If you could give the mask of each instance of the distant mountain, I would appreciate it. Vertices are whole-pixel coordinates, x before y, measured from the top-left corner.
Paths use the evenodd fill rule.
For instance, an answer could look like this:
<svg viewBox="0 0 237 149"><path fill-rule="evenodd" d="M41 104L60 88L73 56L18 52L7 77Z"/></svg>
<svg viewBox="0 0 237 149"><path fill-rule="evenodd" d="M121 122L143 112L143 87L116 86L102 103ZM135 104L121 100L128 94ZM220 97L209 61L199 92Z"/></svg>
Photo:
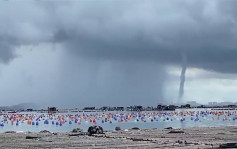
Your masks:
<svg viewBox="0 0 237 149"><path fill-rule="evenodd" d="M30 109L37 110L41 109L43 108L34 103L20 103L20 104L9 106L4 106L0 107L0 110L15 110L13 111L22 110Z"/></svg>

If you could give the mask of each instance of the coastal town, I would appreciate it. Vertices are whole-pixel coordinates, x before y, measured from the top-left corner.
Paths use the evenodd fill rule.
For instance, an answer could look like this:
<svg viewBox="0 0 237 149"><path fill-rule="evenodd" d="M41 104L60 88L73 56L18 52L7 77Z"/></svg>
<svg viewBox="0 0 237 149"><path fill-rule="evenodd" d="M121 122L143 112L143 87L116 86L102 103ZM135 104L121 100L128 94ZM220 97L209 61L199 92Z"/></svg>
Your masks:
<svg viewBox="0 0 237 149"><path fill-rule="evenodd" d="M216 110L233 110L237 109L237 103L231 102L210 102L207 104L198 104L197 102L191 101L184 104L171 105L167 104L159 104L156 106L148 106L136 105L124 107L122 106L107 106L97 107L93 106L81 108L59 108L54 106L50 107L46 107L43 109L37 108L37 105L33 104L28 104L26 103L17 105L0 107L0 110L3 112L42 112L40 113L46 112L53 113L57 112L57 113L78 112L96 112L117 111L173 111L177 109L196 109L200 108L201 109L206 108ZM31 108L31 106L35 107L36 108Z"/></svg>

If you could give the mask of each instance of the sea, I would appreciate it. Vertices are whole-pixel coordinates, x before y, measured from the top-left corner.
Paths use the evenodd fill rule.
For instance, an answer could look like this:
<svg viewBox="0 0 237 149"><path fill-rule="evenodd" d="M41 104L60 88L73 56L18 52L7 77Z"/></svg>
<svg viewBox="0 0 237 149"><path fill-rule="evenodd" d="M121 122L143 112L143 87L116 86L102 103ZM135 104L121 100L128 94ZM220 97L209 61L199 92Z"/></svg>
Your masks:
<svg viewBox="0 0 237 149"><path fill-rule="evenodd" d="M66 120L62 126L53 124L52 123L53 120L47 120L50 122L47 124L44 123L44 120L38 121L38 125L30 125L26 122L19 122L18 125L12 124L10 120L4 122L3 117L4 116L0 116L0 121L5 126L0 126L0 132L12 131L23 132L39 132L43 130L47 130L51 132L67 132L71 131L76 128L79 128L87 131L90 126L97 125L101 126L105 130L115 130L115 127L119 127L122 129L130 129L136 127L143 129L163 129L168 127L179 128L203 127L209 127L232 126L237 126L237 120L236 111L230 110L225 110L223 115L201 114L197 116L195 115L182 115L184 116L163 115L155 120L151 121L150 117L145 117L142 122L139 118L133 118L132 120L120 122L114 119L110 122L104 122L97 118L96 124L89 122L83 119L80 124L76 123L73 121ZM96 114L109 114L105 112L98 112L76 113L57 113L58 115L63 114L67 115L69 114L73 115L78 114L83 114L87 115ZM213 110L207 109L190 109L187 111L209 111ZM152 111L142 111L144 116ZM24 112L23 114L33 114L30 112ZM123 114L123 112L115 112L118 114ZM32 113L34 114L41 114L43 113ZM183 112L181 111L175 111L178 112ZM125 113L130 113L126 111ZM196 119L198 116L198 120Z"/></svg>

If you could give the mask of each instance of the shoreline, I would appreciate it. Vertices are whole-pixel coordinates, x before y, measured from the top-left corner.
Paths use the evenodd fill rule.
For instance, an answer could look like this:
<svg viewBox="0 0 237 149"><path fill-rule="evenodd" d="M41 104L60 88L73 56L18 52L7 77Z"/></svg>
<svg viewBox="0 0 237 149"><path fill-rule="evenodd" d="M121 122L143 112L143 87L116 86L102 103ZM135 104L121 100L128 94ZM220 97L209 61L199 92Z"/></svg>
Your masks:
<svg viewBox="0 0 237 149"><path fill-rule="evenodd" d="M45 131L41 132L24 132L16 133L12 132L4 133L0 133L0 148L218 148L221 144L226 143L237 143L237 126L224 126L222 127L198 127L175 129L162 129L164 130L152 129L127 130L113 131L105 131L104 134L95 134L91 136L85 135L87 134L68 132L49 132Z"/></svg>

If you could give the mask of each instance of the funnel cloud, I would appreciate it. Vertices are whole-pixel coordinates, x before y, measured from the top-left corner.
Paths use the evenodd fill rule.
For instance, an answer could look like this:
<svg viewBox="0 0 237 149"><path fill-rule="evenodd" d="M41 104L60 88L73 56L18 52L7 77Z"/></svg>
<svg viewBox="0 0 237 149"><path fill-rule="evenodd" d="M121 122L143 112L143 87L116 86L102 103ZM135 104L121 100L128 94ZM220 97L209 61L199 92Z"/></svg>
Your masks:
<svg viewBox="0 0 237 149"><path fill-rule="evenodd" d="M185 75L187 67L187 59L185 54L182 54L182 69L180 79L179 95L179 99L182 100L184 92L184 87L185 79Z"/></svg>

